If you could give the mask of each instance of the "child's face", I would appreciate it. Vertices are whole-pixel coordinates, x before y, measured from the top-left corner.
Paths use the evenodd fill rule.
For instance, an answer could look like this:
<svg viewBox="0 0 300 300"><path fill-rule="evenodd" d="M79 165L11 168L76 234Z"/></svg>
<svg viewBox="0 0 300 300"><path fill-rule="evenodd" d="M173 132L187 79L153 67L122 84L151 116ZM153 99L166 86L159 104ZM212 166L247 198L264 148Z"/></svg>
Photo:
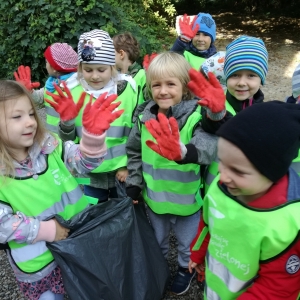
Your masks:
<svg viewBox="0 0 300 300"><path fill-rule="evenodd" d="M159 108L159 112L166 113L166 112L169 108L170 107L177 104L182 101L183 93L183 86L180 80L176 77L167 77L163 78L154 80L151 81L151 89L153 100L158 104Z"/></svg>
<svg viewBox="0 0 300 300"><path fill-rule="evenodd" d="M122 61L123 54L123 50L122 50L119 52L118 53L115 49L115 57L116 67L118 71L122 71L123 67L123 59Z"/></svg>
<svg viewBox="0 0 300 300"><path fill-rule="evenodd" d="M37 125L36 118L33 107L30 101L26 95L24 95L14 100L10 100L0 103L0 131L1 137L9 146L9 147L16 157L17 159L22 160L26 158L28 154L28 147L32 146L33 144L37 129Z"/></svg>
<svg viewBox="0 0 300 300"><path fill-rule="evenodd" d="M245 203L248 203L260 197L266 193L273 183L259 172L253 165L239 148L225 139L220 137L218 143L218 157L220 161L219 163L220 181L226 185L229 193Z"/></svg>
<svg viewBox="0 0 300 300"><path fill-rule="evenodd" d="M202 32L198 32L192 40L193 45L199 50L201 51L205 51L205 50L209 49L209 48L211 44L211 40L210 36Z"/></svg>
<svg viewBox="0 0 300 300"><path fill-rule="evenodd" d="M112 76L112 69L110 65L94 64L90 64L82 63L82 71L83 77L88 84L94 89L97 90L101 89L107 85L107 84L110 80Z"/></svg>
<svg viewBox="0 0 300 300"><path fill-rule="evenodd" d="M49 76L55 76L55 74L56 76L55 71L46 59L46 68Z"/></svg>
<svg viewBox="0 0 300 300"><path fill-rule="evenodd" d="M227 88L230 94L236 98L237 100L242 101L252 98L254 94L256 94L259 89L261 85L261 80L259 76L255 73L249 70L241 70L232 74L227 80Z"/></svg>

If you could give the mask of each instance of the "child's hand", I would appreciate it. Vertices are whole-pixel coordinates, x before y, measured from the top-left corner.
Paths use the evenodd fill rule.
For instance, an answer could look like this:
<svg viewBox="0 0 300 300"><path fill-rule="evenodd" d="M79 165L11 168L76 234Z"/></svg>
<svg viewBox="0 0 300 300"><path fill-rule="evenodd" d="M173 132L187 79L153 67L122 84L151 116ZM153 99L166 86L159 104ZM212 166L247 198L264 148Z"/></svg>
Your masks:
<svg viewBox="0 0 300 300"><path fill-rule="evenodd" d="M51 96L52 97L54 101L51 101L47 99L44 100L51 105L60 116L61 121L68 121L72 120L76 118L84 103L85 95L86 97L86 92L83 92L80 97L79 101L76 104L74 101L70 91L64 81L62 81L63 86L65 91L67 95L65 95L59 86L55 83L53 83L54 88L55 88L58 93L58 95L52 93L48 91L46 91L47 95Z"/></svg>
<svg viewBox="0 0 300 300"><path fill-rule="evenodd" d="M198 97L202 99L197 103L201 106L209 108L213 113L217 113L221 112L225 109L225 105L226 97L224 93L223 89L221 85L213 73L209 72L208 75L208 81L202 73L197 71L193 69L189 69L189 74L191 81L187 84L188 88Z"/></svg>
<svg viewBox="0 0 300 300"><path fill-rule="evenodd" d="M193 28L195 21L196 23L197 17L196 15L191 23L190 21L190 17L187 16L187 14L184 14L182 19L179 20L179 25L181 33L181 37L187 40L188 41L192 40L200 29L199 24L196 24L195 28L193 30Z"/></svg>
<svg viewBox="0 0 300 300"><path fill-rule="evenodd" d="M90 133L96 135L101 135L109 128L111 123L115 120L120 117L124 110L114 111L122 102L112 103L112 102L117 99L118 95L113 95L107 96L107 92L98 97L92 105L92 95L89 102L84 109L82 121L84 128Z"/></svg>
<svg viewBox="0 0 300 300"><path fill-rule="evenodd" d="M160 113L158 115L158 121L153 119L146 121L145 125L150 133L156 140L157 144L150 140L146 141L147 146L160 155L170 160L178 161L182 160L185 156L187 151L186 147L181 143L179 133L178 125L176 120L173 116L168 120L164 114Z"/></svg>
<svg viewBox="0 0 300 300"><path fill-rule="evenodd" d="M54 219L56 226L56 233L54 241L58 241L66 239L68 237L69 233L70 230L62 226L58 223L56 219Z"/></svg>
<svg viewBox="0 0 300 300"><path fill-rule="evenodd" d="M149 56L149 54L147 54L144 56L143 63L143 68L146 70L148 70L148 68L151 62L158 54L154 52Z"/></svg>
<svg viewBox="0 0 300 300"><path fill-rule="evenodd" d="M197 273L201 273L205 271L205 266L204 264L200 264L196 263L191 260L190 259L188 266L190 274L191 272L192 274L192 270L195 269Z"/></svg>
<svg viewBox="0 0 300 300"><path fill-rule="evenodd" d="M121 182L125 182L128 175L128 171L127 168L121 168L117 171L116 176L116 178Z"/></svg>
<svg viewBox="0 0 300 300"><path fill-rule="evenodd" d="M39 82L31 82L31 70L29 66L27 66L21 65L20 67L19 65L17 72L14 72L14 76L16 81L23 85L27 90L31 92L33 88L34 89L37 88L41 85L40 84Z"/></svg>

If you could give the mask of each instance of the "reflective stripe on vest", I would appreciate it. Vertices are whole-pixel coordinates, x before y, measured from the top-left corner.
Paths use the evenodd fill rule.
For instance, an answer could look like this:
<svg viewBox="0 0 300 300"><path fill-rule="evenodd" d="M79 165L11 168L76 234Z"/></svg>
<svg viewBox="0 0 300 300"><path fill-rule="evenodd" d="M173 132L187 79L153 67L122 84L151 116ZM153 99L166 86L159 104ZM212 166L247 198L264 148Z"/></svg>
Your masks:
<svg viewBox="0 0 300 300"><path fill-rule="evenodd" d="M144 198L148 206L157 214L163 214L167 213L185 216L193 214L199 210L202 204L202 200L199 191L201 182L200 179L200 166L196 164L188 164L180 165L175 162L168 160L154 152L148 147L142 147L142 159L143 177L145 181L145 188L143 191ZM180 139L185 145L191 140L195 126L201 121L200 108L196 108L198 109L190 115L184 126L180 131ZM145 146L146 140L155 140L148 131L144 124L140 122L141 144ZM140 121L143 116L139 116Z"/></svg>
<svg viewBox="0 0 300 300"><path fill-rule="evenodd" d="M209 187L213 181L219 173L218 169L219 161L217 157L216 158L209 166L208 166L204 175L204 181L205 179L204 186L204 195L206 194L209 188ZM226 110L229 111L234 117L236 114L236 113L233 108L229 103L227 100L225 103ZM225 93L226 95L226 90Z"/></svg>
<svg viewBox="0 0 300 300"><path fill-rule="evenodd" d="M113 102L121 102L120 106L116 109L120 110L124 109L123 114L111 124L110 128L108 129L105 141L107 146L107 154L103 162L99 167L92 171L92 173L105 173L113 171L118 169L127 165L127 161L126 146L127 140L132 127L132 116L135 109L137 105L137 99L138 93L133 90L130 84L127 83L126 87L122 94L118 96L118 98ZM83 107L79 113L75 120L76 132L79 137L83 136L82 135L82 114L85 106L89 101L90 96L87 94ZM72 94L76 103L78 101L83 89L81 85L80 85L71 90ZM97 99L93 99L94 101Z"/></svg>
<svg viewBox="0 0 300 300"><path fill-rule="evenodd" d="M62 154L62 144L61 140L55 151L47 156L47 169L39 174L37 179L32 179L34 177L9 179L7 184L1 185L0 194L0 199L10 205L15 214L18 210L27 216L34 217L42 221L47 220L57 214L67 220L88 206L88 199L84 196L82 191L78 185L76 179L70 174L61 158ZM45 246L45 242L37 242L36 244L16 243L15 240L8 242L13 260L22 271L28 273L34 273L40 270L53 261L53 257L51 253Z"/></svg>
<svg viewBox="0 0 300 300"><path fill-rule="evenodd" d="M297 173L300 177L300 151L299 149L298 157L293 160L291 166Z"/></svg>
<svg viewBox="0 0 300 300"><path fill-rule="evenodd" d="M183 55L193 68L197 70L198 72L200 69L200 68L206 59L202 57L197 56L188 51L184 51Z"/></svg>
<svg viewBox="0 0 300 300"><path fill-rule="evenodd" d="M257 209L249 207L239 201L235 198L228 195L219 184L219 175L213 182L204 200L203 213L203 220L208 225L210 236L206 260L206 283L210 290L215 292L223 300L227 300L236 299L252 282L257 275L260 267L260 263L268 261L281 254L292 245L299 234L300 224L300 200L289 201L284 205L269 209Z"/></svg>

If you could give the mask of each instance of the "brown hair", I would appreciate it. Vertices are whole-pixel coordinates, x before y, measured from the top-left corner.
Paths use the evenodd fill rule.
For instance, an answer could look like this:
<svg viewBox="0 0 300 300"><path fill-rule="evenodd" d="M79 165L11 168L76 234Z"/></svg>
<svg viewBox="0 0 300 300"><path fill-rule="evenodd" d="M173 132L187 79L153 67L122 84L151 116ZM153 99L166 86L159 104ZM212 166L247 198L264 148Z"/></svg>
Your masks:
<svg viewBox="0 0 300 300"><path fill-rule="evenodd" d="M36 134L34 138L34 142L36 142L41 145L45 135L46 131L42 123L39 119L37 113L33 100L30 93L20 84L18 82L10 80L0 80L0 104L1 104L0 108L5 114L5 110L3 105L6 101L15 100L23 96L27 96L31 103L34 111L35 117L37 123L37 127ZM14 175L14 168L13 161L14 157L9 149L9 144L3 138L0 131L0 165L4 174L0 175Z"/></svg>
<svg viewBox="0 0 300 300"><path fill-rule="evenodd" d="M121 50L125 51L127 53L129 60L133 63L138 59L140 54L140 50L138 42L135 37L130 34L132 33L124 32L126 33L116 35L112 38L113 40L114 46L116 51L118 52Z"/></svg>

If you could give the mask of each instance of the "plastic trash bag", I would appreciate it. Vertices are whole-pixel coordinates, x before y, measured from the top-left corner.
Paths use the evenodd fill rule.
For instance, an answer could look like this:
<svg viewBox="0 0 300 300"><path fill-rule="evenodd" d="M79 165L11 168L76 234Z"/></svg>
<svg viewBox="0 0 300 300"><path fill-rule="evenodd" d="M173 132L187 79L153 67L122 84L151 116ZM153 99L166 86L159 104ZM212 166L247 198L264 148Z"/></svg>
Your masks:
<svg viewBox="0 0 300 300"><path fill-rule="evenodd" d="M133 205L132 199L124 196L119 199L114 199L88 208L68 221L56 216L60 224L70 229L70 236L65 240L47 244L62 272L63 280L69 298L73 300L99 300L157 300L161 299L168 284L169 278L169 270L167 262L163 256L158 245L151 226L148 221L143 204Z"/></svg>

